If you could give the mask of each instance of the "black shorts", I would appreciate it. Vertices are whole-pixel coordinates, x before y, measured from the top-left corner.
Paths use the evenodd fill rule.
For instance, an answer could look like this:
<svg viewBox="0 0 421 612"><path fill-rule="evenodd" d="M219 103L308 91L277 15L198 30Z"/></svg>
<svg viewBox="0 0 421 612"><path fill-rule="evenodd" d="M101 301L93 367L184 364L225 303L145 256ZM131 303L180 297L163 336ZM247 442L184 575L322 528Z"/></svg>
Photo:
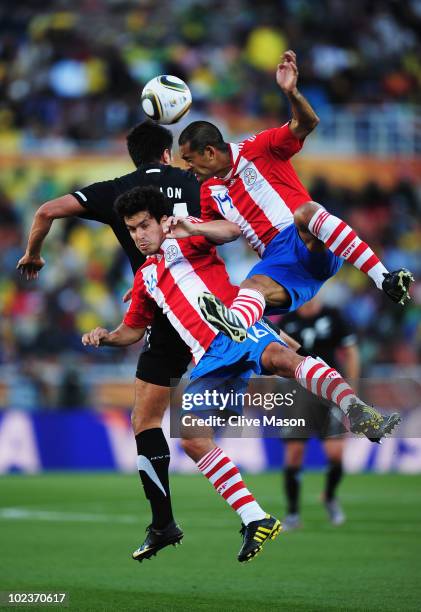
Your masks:
<svg viewBox="0 0 421 612"><path fill-rule="evenodd" d="M184 342L161 310L157 310L154 321L145 338L144 344L138 360L136 375L137 378L145 382L167 387L175 386L177 380L183 376L186 371L191 360L191 352L189 348Z"/></svg>

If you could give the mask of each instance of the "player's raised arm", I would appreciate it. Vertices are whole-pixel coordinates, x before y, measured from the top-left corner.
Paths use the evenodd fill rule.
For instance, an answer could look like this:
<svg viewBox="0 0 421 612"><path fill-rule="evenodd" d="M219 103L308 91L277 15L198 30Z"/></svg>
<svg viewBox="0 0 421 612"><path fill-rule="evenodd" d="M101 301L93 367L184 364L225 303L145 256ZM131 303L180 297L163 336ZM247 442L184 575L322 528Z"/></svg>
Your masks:
<svg viewBox="0 0 421 612"><path fill-rule="evenodd" d="M128 326L124 323L121 323L116 329L110 332L103 328L98 327L86 333L82 337L82 344L86 346L93 346L97 348L100 346L113 346L118 347L131 345L139 341L143 336L145 332L145 328L133 328Z"/></svg>
<svg viewBox="0 0 421 612"><path fill-rule="evenodd" d="M73 195L68 194L44 203L36 212L32 223L24 256L17 262L17 268L22 274L26 274L26 278L29 280L37 278L40 271L45 264L44 260L41 256L41 251L43 243L50 230L52 224L55 219L75 216L85 212L84 208Z"/></svg>
<svg viewBox="0 0 421 612"><path fill-rule="evenodd" d="M293 117L290 123L290 129L299 140L303 139L317 126L320 120L309 103L305 98L298 90L297 86L298 76L298 70L296 62L296 55L294 51L288 50L283 54L282 61L277 67L276 78L277 83L287 97L290 103Z"/></svg>
<svg viewBox="0 0 421 612"><path fill-rule="evenodd" d="M195 219L193 221L188 218L172 217L167 219L163 226L164 232L168 238L177 238L179 239L191 236L200 236L215 244L222 244L236 240L241 234L241 230L236 224L226 220L218 220L207 222L201 222Z"/></svg>

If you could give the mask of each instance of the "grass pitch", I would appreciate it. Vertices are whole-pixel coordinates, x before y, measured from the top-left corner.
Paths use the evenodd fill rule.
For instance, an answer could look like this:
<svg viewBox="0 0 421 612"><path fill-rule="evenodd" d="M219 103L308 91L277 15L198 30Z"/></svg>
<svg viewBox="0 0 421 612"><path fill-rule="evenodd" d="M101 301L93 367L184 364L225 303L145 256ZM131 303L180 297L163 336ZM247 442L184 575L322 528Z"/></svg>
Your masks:
<svg viewBox="0 0 421 612"><path fill-rule="evenodd" d="M417 476L387 475L355 475L346 477L341 488L341 497L349 521L336 529L328 523L319 499L324 476L310 473L303 476L303 530L279 535L252 563L240 565L235 557L240 546L238 517L216 494L202 476L172 476L172 488L176 515L185 532L184 545L165 549L150 561L140 564L130 559L131 551L141 543L149 517L137 475L93 474L54 474L38 476L8 476L0 478L0 591L69 592L69 609L80 611L95 610L247 612L284 611L399 611L420 610L421 592L421 478ZM244 478L264 508L281 518L283 511L280 474L271 473Z"/></svg>

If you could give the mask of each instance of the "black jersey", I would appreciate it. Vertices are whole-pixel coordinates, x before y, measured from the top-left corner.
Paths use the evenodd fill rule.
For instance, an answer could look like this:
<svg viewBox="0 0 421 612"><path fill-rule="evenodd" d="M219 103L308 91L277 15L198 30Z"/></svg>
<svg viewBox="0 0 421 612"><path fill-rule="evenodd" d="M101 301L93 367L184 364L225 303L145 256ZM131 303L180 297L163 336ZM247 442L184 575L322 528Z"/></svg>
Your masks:
<svg viewBox="0 0 421 612"><path fill-rule="evenodd" d="M155 186L160 189L173 205L174 215L200 217L200 187L195 177L192 173L167 165L154 163L140 166L132 173L110 180L95 183L71 193L87 211L81 214L81 218L87 218L107 224L111 227L130 261L134 274L146 259L137 248L125 225L114 211L113 206L117 197L136 186Z"/></svg>
<svg viewBox="0 0 421 612"><path fill-rule="evenodd" d="M183 216L191 215L200 218L200 186L193 174L171 166L154 163L143 165L133 172L115 179L92 184L76 191L72 194L86 210L79 217L101 222L110 226L129 259L134 274L146 259L137 248L126 227L115 212L113 206L118 196L137 186L156 186L166 195L173 206L174 215ZM190 350L182 340L161 310L157 308L151 331L140 355L136 374L137 378L156 385L171 387L174 381L183 375L191 358Z"/></svg>
<svg viewBox="0 0 421 612"><path fill-rule="evenodd" d="M338 366L335 356L336 350L356 343L356 337L347 322L341 314L339 310L333 308L323 307L319 313L313 317L302 317L297 311L288 314L282 319L281 327L288 334L301 344L304 349L308 352L319 356L331 366L337 368Z"/></svg>

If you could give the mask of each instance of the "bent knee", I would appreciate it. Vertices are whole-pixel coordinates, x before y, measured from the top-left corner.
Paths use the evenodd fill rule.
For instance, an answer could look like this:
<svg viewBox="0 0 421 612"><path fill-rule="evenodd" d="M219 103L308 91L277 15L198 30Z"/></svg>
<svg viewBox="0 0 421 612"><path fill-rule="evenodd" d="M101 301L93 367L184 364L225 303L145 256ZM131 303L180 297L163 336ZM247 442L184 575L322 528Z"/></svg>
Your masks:
<svg viewBox="0 0 421 612"><path fill-rule="evenodd" d="M159 427L161 427L163 417L169 402L170 393L168 388L158 386L136 379L135 390L135 401L131 416L131 421L133 430L136 435L144 430Z"/></svg>
<svg viewBox="0 0 421 612"><path fill-rule="evenodd" d="M265 351L263 357L263 366L269 371L280 376L284 376L290 378L294 377L295 370L303 358L291 349L279 343L271 343Z"/></svg>
<svg viewBox="0 0 421 612"><path fill-rule="evenodd" d="M240 286L241 289L252 289L258 291L264 295L267 287L268 283L271 279L262 275L255 275L245 279Z"/></svg>
<svg viewBox="0 0 421 612"><path fill-rule="evenodd" d="M322 208L320 205L315 202L310 201L304 204L297 208L293 215L294 217L294 222L297 227L302 230L306 230L311 219L318 210Z"/></svg>
<svg viewBox="0 0 421 612"><path fill-rule="evenodd" d="M286 463L288 467L292 467L296 468L301 467L303 462L304 452L305 447L304 442L297 442L288 442L286 446Z"/></svg>

